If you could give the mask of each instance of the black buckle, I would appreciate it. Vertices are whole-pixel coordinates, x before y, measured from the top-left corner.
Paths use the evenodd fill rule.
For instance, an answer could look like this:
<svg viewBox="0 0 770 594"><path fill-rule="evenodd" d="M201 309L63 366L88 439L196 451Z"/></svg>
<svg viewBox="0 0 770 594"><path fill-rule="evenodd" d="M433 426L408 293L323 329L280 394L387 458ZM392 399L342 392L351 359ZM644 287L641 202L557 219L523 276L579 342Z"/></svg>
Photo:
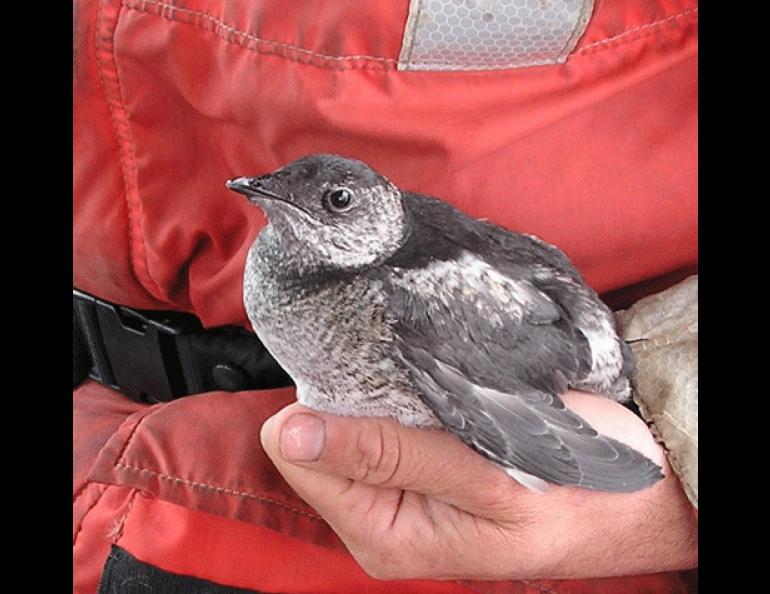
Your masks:
<svg viewBox="0 0 770 594"><path fill-rule="evenodd" d="M90 375L94 379L117 390L138 401L151 403L166 402L189 393L178 354L176 336L202 329L200 323L195 316L176 312L155 312L130 308L109 303L77 290L73 288L73 303L76 316L87 342L93 364Z"/></svg>

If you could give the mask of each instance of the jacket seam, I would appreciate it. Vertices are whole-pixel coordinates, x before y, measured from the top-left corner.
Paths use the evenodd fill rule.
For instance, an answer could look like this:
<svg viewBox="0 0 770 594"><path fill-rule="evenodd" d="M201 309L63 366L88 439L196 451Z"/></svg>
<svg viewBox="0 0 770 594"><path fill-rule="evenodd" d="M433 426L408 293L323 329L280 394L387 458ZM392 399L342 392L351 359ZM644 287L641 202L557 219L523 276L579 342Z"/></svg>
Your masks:
<svg viewBox="0 0 770 594"><path fill-rule="evenodd" d="M124 444L115 459L117 464L123 463L128 450L132 443L137 433L139 426L150 416L162 408L160 405L156 409L148 411L137 420L134 426L131 430Z"/></svg>
<svg viewBox="0 0 770 594"><path fill-rule="evenodd" d="M194 27L200 30L211 32L227 43L239 46L258 54L273 55L295 62L330 69L360 69L395 70L397 59L366 55L332 56L287 43L263 39L245 31L238 29L207 13L179 7L164 2L149 0L122 0L122 4L125 8ZM211 24L208 27L202 24L201 19ZM248 46L249 42L257 43L257 47ZM238 36L240 41L233 40L232 35Z"/></svg>
<svg viewBox="0 0 770 594"><path fill-rule="evenodd" d="M605 46L600 49L608 49L645 38L655 33L664 25L672 21L687 17L698 12L698 8L696 7L677 14L666 17L657 21L632 28L605 39L593 42L573 52L572 56L576 57L585 53L591 54L601 50L588 51L601 46ZM647 33L613 44L614 41L642 31L647 31Z"/></svg>
<svg viewBox="0 0 770 594"><path fill-rule="evenodd" d="M138 195L138 189L133 187L132 179L136 178L135 151L118 72L114 48L114 35L122 7L118 6L115 15L110 15L111 21L104 13L104 8L109 0L100 0L96 12L96 22L94 39L97 71L103 94L109 110L112 127L117 139L127 212L127 231L129 268L141 285L157 299L164 300L159 286L150 275L148 262L141 235L142 222L141 201Z"/></svg>
<svg viewBox="0 0 770 594"><path fill-rule="evenodd" d="M216 491L254 499L281 507L298 514L303 515L315 520L324 521L321 517L273 499L251 493L238 491L218 486L180 478L128 464L118 463L116 467L134 470L155 475L161 479L184 483L191 486L212 489ZM112 544L117 544L122 537L126 521L132 510L134 502L139 490L134 488L131 492L126 511L116 523L115 530L110 539ZM96 499L89 507L83 515L73 538L73 548L82 529L83 523L88 513L101 499L108 486L102 483L96 483L101 487L101 491ZM532 582L528 580L521 580L524 584L546 594L558 594L557 592L547 587ZM92 484L90 481L85 484Z"/></svg>
<svg viewBox="0 0 770 594"><path fill-rule="evenodd" d="M298 63L329 69L372 69L386 71L391 70L395 71L398 59L367 55L356 55L334 56L317 52L288 43L268 40L231 26L214 16L204 12L176 6L165 2L153 0L122 0L123 7L138 12L155 16L212 33L228 44L237 45L258 54L271 55ZM695 7L650 23L637 26L602 40L593 42L568 54L567 60L613 48L643 39L656 33L667 23L688 17L698 12L699 8ZM442 63L431 63L426 66L438 67L449 65ZM206 26L200 23L201 19L212 25ZM232 35L240 36L240 41L233 40ZM257 43L257 47L249 46L249 42ZM494 69L500 71L509 69Z"/></svg>
<svg viewBox="0 0 770 594"><path fill-rule="evenodd" d="M138 492L138 489L132 489L126 506L126 510L118 520L114 523L113 528L108 535L110 539L111 544L116 545L118 544L123 535L124 527L127 519L133 508L134 502Z"/></svg>
<svg viewBox="0 0 770 594"><path fill-rule="evenodd" d="M319 516L296 507L266 496L248 492L236 490L208 483L186 479L171 475L158 472L154 470L120 462L115 464L115 468L137 471L137 472L150 474L168 482L181 483L196 488L208 489L217 492L255 500L275 505L286 509L298 514L317 520L324 520Z"/></svg>

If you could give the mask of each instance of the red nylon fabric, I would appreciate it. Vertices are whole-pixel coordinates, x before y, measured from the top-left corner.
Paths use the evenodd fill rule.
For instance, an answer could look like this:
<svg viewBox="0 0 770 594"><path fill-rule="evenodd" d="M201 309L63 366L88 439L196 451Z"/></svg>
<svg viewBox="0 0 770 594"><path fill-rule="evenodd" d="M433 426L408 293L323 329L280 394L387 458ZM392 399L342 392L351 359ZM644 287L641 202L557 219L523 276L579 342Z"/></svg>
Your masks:
<svg viewBox="0 0 770 594"><path fill-rule="evenodd" d="M247 324L241 300L241 276L247 248L265 221L260 213L222 185L233 175L262 173L310 152L337 152L366 160L404 188L436 195L475 215L540 237L565 249L596 290L607 291L697 265L697 2L688 1L598 1L585 34L564 65L498 72L456 73L398 72L395 67L409 2L368 0L353 2L194 0L170 3L145 0L80 0L74 4L74 286L106 299L131 306L192 311L207 325ZM117 542L144 561L225 583L248 574L254 588L286 592L323 591L343 579L348 591L376 591L381 586L363 575L327 526L286 486L259 449L257 435L261 422L293 397L288 391L193 397L151 409L133 404L90 381L75 392L74 564L76 593L94 593L111 542ZM616 580L462 585L481 592L685 592L681 576L669 574ZM399 583L400 592L424 591L419 583ZM270 555L270 571L259 572L261 555ZM226 558L237 549L238 567ZM295 572L298 558L309 564Z"/></svg>
<svg viewBox="0 0 770 594"><path fill-rule="evenodd" d="M142 404L129 400L119 393L109 390L101 390L97 398L77 398L73 400L73 480L73 488L76 495L86 486L88 471L99 453L128 416L145 408Z"/></svg>
<svg viewBox="0 0 770 594"><path fill-rule="evenodd" d="M194 574L202 578L266 592L304 592L320 594L335 594L339 592L353 592L365 594L391 594L394 590L394 583L370 579L350 556L339 550L333 550L309 543L304 544L301 555L297 555L297 542L289 537L258 525L230 521L165 502L142 497L136 497L122 536L118 544L130 550L146 551L144 525L154 525L164 533L163 546L152 551L152 562L165 570L189 575ZM407 585L408 591L417 594L472 594L472 590L454 582L439 582L428 580L413 580ZM201 557L207 560L205 566L200 563Z"/></svg>
<svg viewBox="0 0 770 594"><path fill-rule="evenodd" d="M88 461L87 481L76 498L74 535L75 553L75 592L94 592L111 543L120 545L142 560L169 571L265 592L393 592L393 585L366 577L329 526L287 486L259 446L258 430L262 422L293 399L293 389L254 392L210 393L155 406L125 405L123 420L108 440ZM421 580L399 582L398 592L412 593L431 592L507 594L573 594L578 593L619 594L687 592L682 576L675 573L599 580L439 583ZM115 419L115 404L124 397L90 380L75 391L77 432L89 434Z"/></svg>
<svg viewBox="0 0 770 594"><path fill-rule="evenodd" d="M241 272L247 249L264 221L261 214L223 186L224 180L235 175L265 172L309 152L338 152L366 160L404 188L437 195L475 216L538 235L564 249L600 293L696 263L697 4L692 2L599 2L583 39L565 65L498 72L446 73L398 72L395 67L407 2L329 2L319 11L314 2L280 2L188 1L178 8L158 1L82 1L76 5L75 108L75 286L111 300L129 305L194 311L207 325L247 322L241 301Z"/></svg>

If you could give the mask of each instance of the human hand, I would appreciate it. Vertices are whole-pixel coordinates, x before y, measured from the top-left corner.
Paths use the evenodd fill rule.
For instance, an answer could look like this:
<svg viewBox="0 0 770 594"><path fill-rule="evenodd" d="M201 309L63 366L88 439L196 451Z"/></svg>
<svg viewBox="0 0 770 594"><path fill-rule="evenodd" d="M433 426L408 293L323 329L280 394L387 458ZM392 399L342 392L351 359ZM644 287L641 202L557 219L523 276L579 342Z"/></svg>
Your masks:
<svg viewBox="0 0 770 594"><path fill-rule="evenodd" d="M402 427L391 419L349 418L318 413L295 403L265 421L260 435L264 449L284 478L333 528L368 575L382 579L428 578L441 579L518 579L599 577L651 573L697 566L697 520L665 458L643 421L615 402L586 393L570 392L563 397L565 404L592 424L597 431L631 445L662 466L665 478L646 490L621 495L553 485L545 496L528 491L448 432Z"/></svg>

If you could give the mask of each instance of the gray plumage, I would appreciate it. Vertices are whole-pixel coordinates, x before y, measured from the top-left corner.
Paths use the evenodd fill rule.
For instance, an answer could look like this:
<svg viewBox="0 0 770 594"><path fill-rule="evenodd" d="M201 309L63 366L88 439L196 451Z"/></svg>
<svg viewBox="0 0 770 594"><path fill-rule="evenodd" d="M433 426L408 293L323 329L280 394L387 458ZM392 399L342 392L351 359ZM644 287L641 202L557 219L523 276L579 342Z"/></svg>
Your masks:
<svg viewBox="0 0 770 594"><path fill-rule="evenodd" d="M601 435L563 405L560 396L570 387L602 394L622 402L629 400L630 351L616 334L613 316L561 251L535 237L515 233L469 217L440 200L403 191L363 163L333 155L316 155L300 159L267 176L234 178L227 185L264 209L270 221L250 248L244 276L244 302L253 327L271 353L296 382L298 402L321 411L352 416L389 416L408 426L445 428L531 489L544 490L546 482L609 491L633 491L647 487L661 478L660 467L630 447Z"/></svg>

